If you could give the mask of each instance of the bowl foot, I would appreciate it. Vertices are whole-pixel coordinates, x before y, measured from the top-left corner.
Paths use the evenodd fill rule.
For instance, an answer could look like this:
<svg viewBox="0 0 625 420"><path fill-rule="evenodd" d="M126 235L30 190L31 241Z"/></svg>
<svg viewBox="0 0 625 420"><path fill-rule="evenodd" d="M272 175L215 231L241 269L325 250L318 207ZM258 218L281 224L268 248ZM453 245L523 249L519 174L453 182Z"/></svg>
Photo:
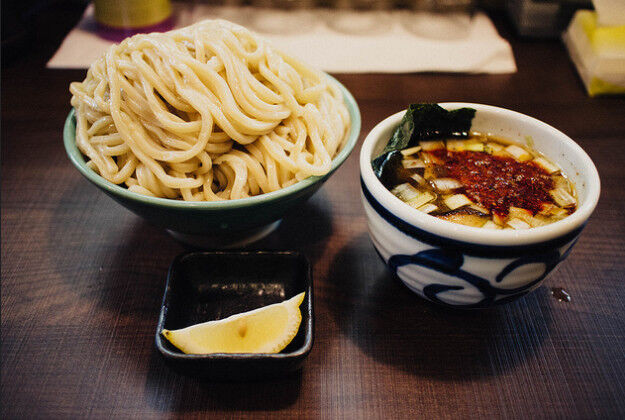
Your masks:
<svg viewBox="0 0 625 420"><path fill-rule="evenodd" d="M189 234L167 229L167 231L172 237L181 242L198 248L207 249L242 248L265 237L274 231L278 227L282 220L281 219L269 224L256 228L239 232L229 232L221 234Z"/></svg>

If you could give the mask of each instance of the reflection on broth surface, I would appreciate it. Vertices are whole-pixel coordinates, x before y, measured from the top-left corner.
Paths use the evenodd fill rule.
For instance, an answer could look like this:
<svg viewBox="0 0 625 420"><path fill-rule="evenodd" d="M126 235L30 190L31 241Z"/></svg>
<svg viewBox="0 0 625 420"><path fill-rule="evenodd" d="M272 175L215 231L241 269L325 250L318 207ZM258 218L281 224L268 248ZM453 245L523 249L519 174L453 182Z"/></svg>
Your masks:
<svg viewBox="0 0 625 420"><path fill-rule="evenodd" d="M390 175L383 179L385 186L396 196L414 208L444 220L469 226L496 229L525 229L546 225L562 219L574 212L577 205L575 189L558 166L529 148L487 135L472 133L467 139L452 138L445 140L421 141L418 146L403 149L396 159Z"/></svg>

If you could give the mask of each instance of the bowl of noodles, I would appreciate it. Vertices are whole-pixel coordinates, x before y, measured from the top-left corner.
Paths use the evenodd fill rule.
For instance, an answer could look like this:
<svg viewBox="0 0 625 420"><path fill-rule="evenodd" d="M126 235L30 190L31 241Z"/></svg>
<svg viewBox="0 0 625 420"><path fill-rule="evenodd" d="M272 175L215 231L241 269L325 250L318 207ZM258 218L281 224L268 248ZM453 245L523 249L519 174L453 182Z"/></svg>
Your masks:
<svg viewBox="0 0 625 420"><path fill-rule="evenodd" d="M310 197L349 156L359 136L361 122L358 106L349 91L331 76L311 68L275 49L255 34L240 26L222 20L206 20L190 26L165 33L135 35L112 47L91 66L84 81L70 84L73 109L67 117L64 128L64 144L70 161L89 181L126 208L155 225L165 228L178 240L204 247L238 247L260 239L275 229L284 215Z"/></svg>

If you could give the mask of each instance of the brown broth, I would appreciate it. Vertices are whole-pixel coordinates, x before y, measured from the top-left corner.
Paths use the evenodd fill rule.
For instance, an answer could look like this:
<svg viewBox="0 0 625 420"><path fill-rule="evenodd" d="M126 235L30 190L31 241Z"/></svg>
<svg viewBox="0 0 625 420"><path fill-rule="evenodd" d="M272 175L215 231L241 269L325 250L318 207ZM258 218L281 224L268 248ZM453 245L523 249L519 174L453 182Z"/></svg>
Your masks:
<svg viewBox="0 0 625 420"><path fill-rule="evenodd" d="M397 169L396 178L402 182L387 186L394 194L414 208L444 220L470 226L497 229L525 229L542 226L562 219L575 211L577 204L575 189L556 165L530 148L491 136L474 133L469 138L420 142L419 146L402 150L402 165Z"/></svg>

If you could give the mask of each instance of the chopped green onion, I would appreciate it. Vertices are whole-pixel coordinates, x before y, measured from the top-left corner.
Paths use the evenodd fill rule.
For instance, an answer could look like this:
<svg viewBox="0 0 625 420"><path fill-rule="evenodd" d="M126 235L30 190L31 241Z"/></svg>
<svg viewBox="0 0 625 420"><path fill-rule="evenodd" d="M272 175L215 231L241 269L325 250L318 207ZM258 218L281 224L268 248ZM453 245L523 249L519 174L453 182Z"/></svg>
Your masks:
<svg viewBox="0 0 625 420"><path fill-rule="evenodd" d="M551 216L559 220L567 216L568 215L568 211L562 208L555 206L554 205L550 212Z"/></svg>
<svg viewBox="0 0 625 420"><path fill-rule="evenodd" d="M403 159L402 162L403 167L407 169L424 168L425 168L425 163L420 159Z"/></svg>
<svg viewBox="0 0 625 420"><path fill-rule="evenodd" d="M484 151L489 154L493 154L496 152L500 152L504 150L504 146L501 145L497 143L492 142L488 142L485 146Z"/></svg>
<svg viewBox="0 0 625 420"><path fill-rule="evenodd" d="M500 215L496 213L494 213L492 217L494 223L499 224L497 225L503 226L505 223L505 218Z"/></svg>
<svg viewBox="0 0 625 420"><path fill-rule="evenodd" d="M415 173L411 175L411 178L416 181L419 185L425 185L426 183L426 182L425 178L420 175Z"/></svg>
<svg viewBox="0 0 625 420"><path fill-rule="evenodd" d="M506 224L510 227L516 230L529 229L530 225L523 221L519 219L514 218L509 220L508 220Z"/></svg>
<svg viewBox="0 0 625 420"><path fill-rule="evenodd" d="M551 214L552 209L557 206L553 205L555 204L545 202L541 204L541 209L538 214L547 215Z"/></svg>
<svg viewBox="0 0 625 420"><path fill-rule="evenodd" d="M501 226L498 225L492 221L488 220L482 227L482 228L489 229L501 229Z"/></svg>
<svg viewBox="0 0 625 420"><path fill-rule="evenodd" d="M438 178L431 181L433 187L442 192L448 192L463 186L461 182L453 178Z"/></svg>
<svg viewBox="0 0 625 420"><path fill-rule="evenodd" d="M511 155L517 160L523 162L531 159L532 158L531 154L521 147L515 145L511 145L507 147L506 146L505 151Z"/></svg>
<svg viewBox="0 0 625 420"><path fill-rule="evenodd" d="M476 140L472 140L474 141L467 141L465 142L465 146L466 150L467 150L475 152L483 152L485 149L485 144Z"/></svg>
<svg viewBox="0 0 625 420"><path fill-rule="evenodd" d="M554 189L549 192L554 201L561 207L568 207L575 206L576 202L575 198L568 193L565 189L561 188Z"/></svg>
<svg viewBox="0 0 625 420"><path fill-rule="evenodd" d="M533 159L532 163L533 162L538 166L544 170L550 175L556 173L560 171L560 168L550 162L546 159L542 157L538 157L538 158Z"/></svg>
<svg viewBox="0 0 625 420"><path fill-rule="evenodd" d="M407 148L400 151L403 156L409 156L418 153L421 149L421 147L419 146L415 146L413 147Z"/></svg>
<svg viewBox="0 0 625 420"><path fill-rule="evenodd" d="M554 189L559 189L568 190L569 188L569 184L566 178L562 176L553 176L552 178L554 182Z"/></svg>
<svg viewBox="0 0 625 420"><path fill-rule="evenodd" d="M490 214L489 210L482 206L474 203L475 204L471 204L469 207L485 215L489 215Z"/></svg>
<svg viewBox="0 0 625 420"><path fill-rule="evenodd" d="M447 140L446 143L447 149L451 151L463 151L466 149L465 146L465 140Z"/></svg>
<svg viewBox="0 0 625 420"><path fill-rule="evenodd" d="M418 210L419 210L425 213L430 213L437 210L438 208L437 206L431 203L429 203L425 205L418 208Z"/></svg>
<svg viewBox="0 0 625 420"><path fill-rule="evenodd" d="M532 224L533 215L530 211L525 209L512 206L509 209L509 217L512 219L517 219L521 220L530 225Z"/></svg>
<svg viewBox="0 0 625 420"><path fill-rule="evenodd" d="M445 143L442 141L435 140L437 141L422 141L418 144L424 151L429 151L446 148L445 147Z"/></svg>
<svg viewBox="0 0 625 420"><path fill-rule="evenodd" d="M403 201L408 201L420 195L420 192L408 183L400 184L391 190L391 192Z"/></svg>
<svg viewBox="0 0 625 420"><path fill-rule="evenodd" d="M531 223L530 223L532 227L538 227L546 225L550 223L549 219L543 216L539 215L532 217Z"/></svg>
<svg viewBox="0 0 625 420"><path fill-rule="evenodd" d="M461 194L455 194L444 199L445 204L452 210L454 210L463 206L472 204L472 201L465 196L467 195Z"/></svg>
<svg viewBox="0 0 625 420"><path fill-rule="evenodd" d="M417 196L412 198L411 200L407 200L407 203L411 206L418 209L420 207L432 201L437 197L435 196L429 192L424 192L422 193L421 193Z"/></svg>
<svg viewBox="0 0 625 420"><path fill-rule="evenodd" d="M482 227L486 223L487 219L486 217L474 214L467 213L464 209L459 209L461 210L453 211L437 216L441 219L460 224L467 226L476 227Z"/></svg>
<svg viewBox="0 0 625 420"><path fill-rule="evenodd" d="M435 165L442 165L444 162L440 159L430 153L421 153L421 157L426 166L434 164Z"/></svg>

